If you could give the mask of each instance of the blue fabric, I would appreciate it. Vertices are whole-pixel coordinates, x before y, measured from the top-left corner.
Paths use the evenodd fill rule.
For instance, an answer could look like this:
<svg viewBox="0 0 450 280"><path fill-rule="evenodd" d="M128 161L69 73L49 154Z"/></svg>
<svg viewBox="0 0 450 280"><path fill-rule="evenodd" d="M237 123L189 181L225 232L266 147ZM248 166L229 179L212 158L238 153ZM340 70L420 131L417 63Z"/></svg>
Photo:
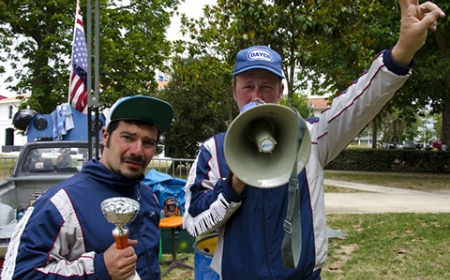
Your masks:
<svg viewBox="0 0 450 280"><path fill-rule="evenodd" d="M72 110L70 108L69 104L65 103L56 107L56 108L51 114L52 121L53 125L52 134L54 140L63 140L63 134L64 136L67 132L65 125L66 118L72 115Z"/></svg>
<svg viewBox="0 0 450 280"><path fill-rule="evenodd" d="M52 135L53 139L58 140L61 140L59 139L58 139L58 135L59 135L57 123L58 121L58 109L55 109L51 114L51 118L52 122L54 125L52 127Z"/></svg>
<svg viewBox="0 0 450 280"><path fill-rule="evenodd" d="M147 173L144 178L143 183L151 187L159 202L162 208L167 197L175 197L179 201L182 208L182 212L184 213L185 207L185 192L184 187L186 183L186 180L179 178L174 178L169 175L165 173L160 172L154 169L150 169Z"/></svg>

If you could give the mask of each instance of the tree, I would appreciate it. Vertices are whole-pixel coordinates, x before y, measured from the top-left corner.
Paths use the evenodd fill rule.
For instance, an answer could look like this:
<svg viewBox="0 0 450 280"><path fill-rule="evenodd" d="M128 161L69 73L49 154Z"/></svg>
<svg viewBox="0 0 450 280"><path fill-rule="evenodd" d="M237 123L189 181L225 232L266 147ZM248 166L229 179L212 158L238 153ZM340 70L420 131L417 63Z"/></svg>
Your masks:
<svg viewBox="0 0 450 280"><path fill-rule="evenodd" d="M160 97L172 104L174 108L174 119L171 126L166 134L165 144L168 149L168 156L179 158L194 158L198 151L199 144L214 134L225 131L231 121L238 113L237 108L233 101L230 82L231 78L231 74L221 61L216 58L209 56L195 59L191 58L184 59L182 58L175 59L172 63L172 78L165 89L158 93Z"/></svg>
<svg viewBox="0 0 450 280"><path fill-rule="evenodd" d="M410 79L395 96L390 105L399 108L411 108L412 110L403 114L409 114L414 119L418 112L429 106L432 108L432 114L442 114L442 139L444 143L450 143L450 31L448 27L450 23L450 19L447 15L447 17L438 21L438 27L437 32L429 34L426 44L416 53L413 69L414 73ZM369 36L373 38L371 48L385 48L394 44L399 30L398 23L400 19L400 8L397 1L379 1L383 6L372 15L377 19L367 30ZM450 2L442 0L432 1L440 6L444 12L450 10Z"/></svg>
<svg viewBox="0 0 450 280"><path fill-rule="evenodd" d="M208 53L223 58L232 70L236 53L241 48L260 44L269 45L282 55L288 91L288 105L293 106L293 94L307 87L311 87L314 94L326 91L336 94L350 85L354 78L367 69L375 54L384 49L392 48L398 38L400 14L400 8L397 1L268 1L260 0L232 1L218 0L217 5L213 7L205 7L205 17L194 21L183 16L182 23L182 32L190 34L191 43L180 50L187 49L189 54L193 56ZM444 117L450 114L450 106L445 105L449 95L448 75L450 64L448 49L449 32L447 28L449 17L439 22L438 32L430 36L426 46L417 54L415 68L421 75L414 75L396 96L389 106L400 108L409 108L416 112L427 104L431 104L438 112L443 111L443 138L450 133L450 117ZM436 2L447 11L450 5L442 0ZM406 110L404 114L407 121L410 110ZM433 88L433 93L428 92Z"/></svg>
<svg viewBox="0 0 450 280"><path fill-rule="evenodd" d="M189 33L192 41L186 48L191 56L209 53L223 57L231 69L238 50L253 45L268 45L279 52L283 58L283 69L286 77L288 105L292 106L293 93L312 86L315 92L320 92L331 87L350 84L356 74L351 73L352 79L348 79L348 72L341 71L351 66L358 74L367 66L367 62L360 63L372 53L363 47L361 36L365 21L371 9L377 8L371 1L359 1L355 3L346 0L332 1L266 1L262 0L230 1L219 0L216 6L211 7L207 6L204 10L205 15L202 19L192 20L186 17L182 17L182 33ZM326 68L323 75L318 75ZM338 75L340 79L334 79Z"/></svg>
<svg viewBox="0 0 450 280"><path fill-rule="evenodd" d="M9 62L15 72L14 76L7 77L5 82L16 82L7 88L20 94L28 91L32 95L22 107L28 105L33 109L41 113L50 113L58 103L67 101L70 59L76 1L61 0L57 1L44 0L40 1L16 1L8 0L0 2L0 50L8 55L4 60ZM133 1L127 6L121 6L121 2L101 0L100 5L100 76L100 104L110 106L118 97L139 94L151 95L156 91L157 85L154 78L156 69L164 70L164 60L169 57L170 44L165 37L165 32L170 23L171 9L178 4L178 0L169 0L153 1L149 0ZM85 30L87 34L86 3L82 2ZM19 62L24 63L22 68ZM94 37L91 44L95 43Z"/></svg>
<svg viewBox="0 0 450 280"><path fill-rule="evenodd" d="M308 99L307 95L294 93L292 97L292 108L295 108L300 114L303 118L307 118L312 117L314 116L313 112L312 112L309 104L308 103ZM282 105L288 106L288 100L286 95L284 95L282 100L280 102L281 106Z"/></svg>

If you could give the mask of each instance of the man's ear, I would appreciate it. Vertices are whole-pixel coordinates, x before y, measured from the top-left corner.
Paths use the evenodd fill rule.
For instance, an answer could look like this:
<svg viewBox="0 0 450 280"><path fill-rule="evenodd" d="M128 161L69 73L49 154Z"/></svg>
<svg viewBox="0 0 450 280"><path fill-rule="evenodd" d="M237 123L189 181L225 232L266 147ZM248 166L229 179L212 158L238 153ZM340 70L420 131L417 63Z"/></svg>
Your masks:
<svg viewBox="0 0 450 280"><path fill-rule="evenodd" d="M236 102L237 101L236 92L236 86L234 82L233 82L231 86L232 92L233 94L233 98Z"/></svg>
<svg viewBox="0 0 450 280"><path fill-rule="evenodd" d="M107 141L107 140L109 136L108 131L107 133L106 127L102 127L102 133L101 131L102 137L102 144L105 148Z"/></svg>
<svg viewBox="0 0 450 280"><path fill-rule="evenodd" d="M282 83L281 82L279 95L278 97L278 101L281 101L283 97L284 89L284 84Z"/></svg>

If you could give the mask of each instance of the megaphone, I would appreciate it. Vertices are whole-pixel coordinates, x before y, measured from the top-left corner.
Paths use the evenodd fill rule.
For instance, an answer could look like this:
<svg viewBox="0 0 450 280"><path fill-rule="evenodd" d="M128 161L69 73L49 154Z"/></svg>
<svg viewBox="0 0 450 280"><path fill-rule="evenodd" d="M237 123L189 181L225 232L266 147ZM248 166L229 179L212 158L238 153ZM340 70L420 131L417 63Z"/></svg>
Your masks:
<svg viewBox="0 0 450 280"><path fill-rule="evenodd" d="M226 134L224 142L224 153L229 169L243 182L248 185L261 188L271 188L283 185L288 182L296 162L297 174L301 172L308 161L311 149L311 137L305 121L297 112L283 105L263 103L265 104L253 104L247 109L241 111L240 115L233 120ZM298 130L304 134L299 144Z"/></svg>

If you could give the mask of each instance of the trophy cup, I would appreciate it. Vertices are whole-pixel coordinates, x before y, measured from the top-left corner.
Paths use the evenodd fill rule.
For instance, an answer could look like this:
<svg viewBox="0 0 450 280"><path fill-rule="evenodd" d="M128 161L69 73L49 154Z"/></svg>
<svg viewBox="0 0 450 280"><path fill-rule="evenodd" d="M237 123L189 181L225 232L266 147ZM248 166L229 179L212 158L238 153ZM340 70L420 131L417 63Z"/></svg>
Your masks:
<svg viewBox="0 0 450 280"><path fill-rule="evenodd" d="M116 226L113 230L112 233L118 249L125 249L128 245L128 233L129 231L126 225L134 220L138 213L140 208L139 202L133 199L128 198L124 197L114 197L105 200L101 202L101 208L106 220ZM127 279L140 279L136 271L135 275Z"/></svg>

